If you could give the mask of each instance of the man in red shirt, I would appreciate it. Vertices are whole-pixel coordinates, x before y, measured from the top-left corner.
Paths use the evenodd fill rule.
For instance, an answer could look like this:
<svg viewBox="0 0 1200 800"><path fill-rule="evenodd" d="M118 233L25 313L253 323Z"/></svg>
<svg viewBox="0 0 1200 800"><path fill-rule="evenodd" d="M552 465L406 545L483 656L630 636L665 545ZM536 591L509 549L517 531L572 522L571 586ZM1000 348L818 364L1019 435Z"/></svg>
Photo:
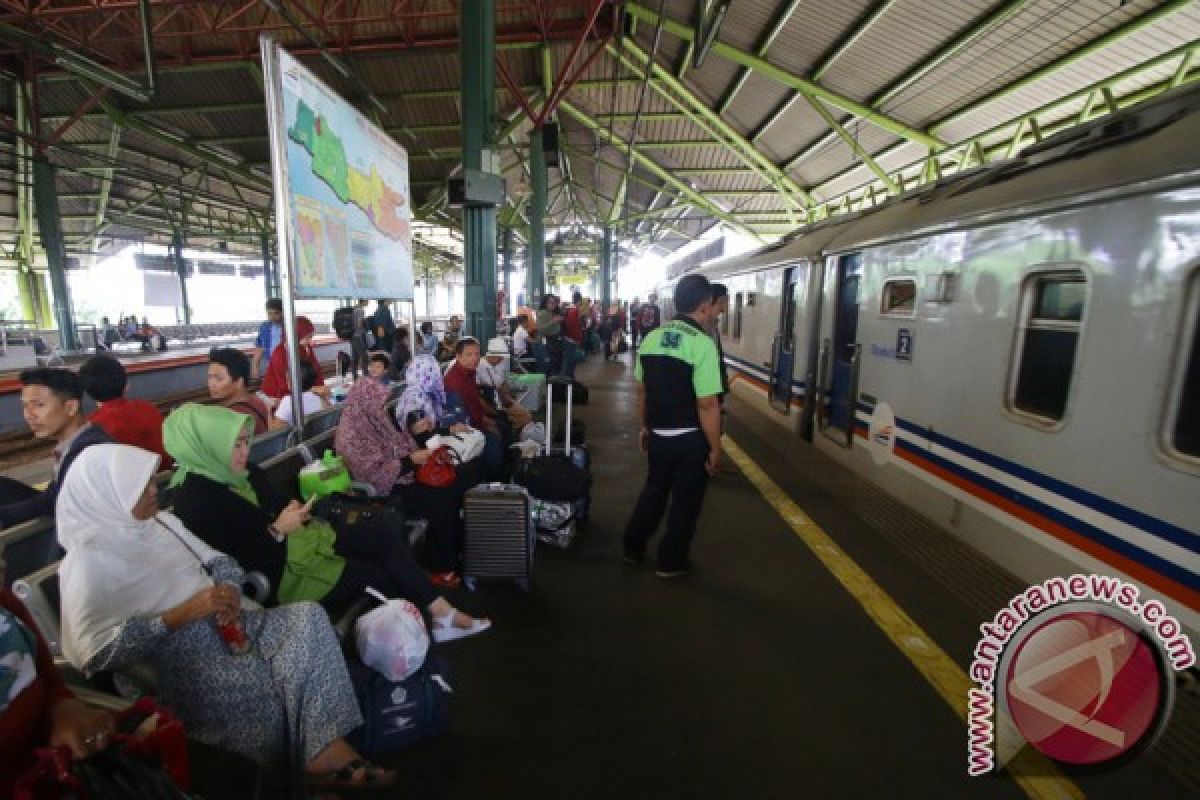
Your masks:
<svg viewBox="0 0 1200 800"><path fill-rule="evenodd" d="M470 337L460 338L455 347L456 360L444 376L443 385L447 393L456 393L461 399L469 415L471 426L485 433L484 465L490 474L502 465L504 457L504 443L496 422L488 416L481 397L476 375L481 356L480 341Z"/></svg>
<svg viewBox="0 0 1200 800"><path fill-rule="evenodd" d="M160 469L170 469L174 462L165 452L162 439L163 416L156 406L146 401L126 398L127 373L120 362L108 355L98 355L89 359L80 368L79 375L84 391L97 402L99 408L89 416L89 421L101 428L115 442L140 448L158 454L162 460Z"/></svg>

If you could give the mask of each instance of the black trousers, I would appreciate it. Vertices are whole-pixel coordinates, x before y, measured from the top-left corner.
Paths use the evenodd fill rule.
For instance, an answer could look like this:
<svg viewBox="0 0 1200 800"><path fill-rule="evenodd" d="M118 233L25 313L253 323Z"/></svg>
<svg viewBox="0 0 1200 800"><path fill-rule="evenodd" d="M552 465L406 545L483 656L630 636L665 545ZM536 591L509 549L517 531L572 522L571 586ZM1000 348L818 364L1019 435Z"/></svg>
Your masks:
<svg viewBox="0 0 1200 800"><path fill-rule="evenodd" d="M360 372L366 376L368 368L368 354L365 334L355 334L351 340L351 370L353 375L357 378Z"/></svg>
<svg viewBox="0 0 1200 800"><path fill-rule="evenodd" d="M356 531L351 527L338 532L334 550L345 559L345 567L337 583L321 600L321 605L335 614L346 610L361 596L365 588L372 587L389 597L404 597L423 611L440 595L425 572L415 561L408 547L405 530L398 531L391 535L379 535L378 531Z"/></svg>
<svg viewBox="0 0 1200 800"><path fill-rule="evenodd" d="M410 484L401 485L396 488L402 498L406 516L426 519L428 523L427 535L430 549L430 566L434 573L457 571L459 558L460 524L458 511L461 506L461 493L455 485L438 489L414 482Z"/></svg>
<svg viewBox="0 0 1200 800"><path fill-rule="evenodd" d="M704 498L708 481L706 466L709 450L707 439L700 430L668 438L651 433L648 446L648 472L645 484L625 530L624 545L627 554L640 556L657 530L665 511L667 515L666 532L658 547L658 565L660 569L671 570L686 568L689 563L689 551Z"/></svg>

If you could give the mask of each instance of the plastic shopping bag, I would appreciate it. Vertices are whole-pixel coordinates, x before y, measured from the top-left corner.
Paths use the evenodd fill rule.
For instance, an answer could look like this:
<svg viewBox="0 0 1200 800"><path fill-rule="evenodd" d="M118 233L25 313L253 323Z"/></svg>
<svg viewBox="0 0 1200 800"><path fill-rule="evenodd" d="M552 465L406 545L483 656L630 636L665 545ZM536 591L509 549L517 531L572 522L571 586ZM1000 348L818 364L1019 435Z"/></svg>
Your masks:
<svg viewBox="0 0 1200 800"><path fill-rule="evenodd" d="M394 683L408 678L423 665L429 646L429 637L421 612L410 602L403 599L388 599L372 587L365 590L383 604L359 618L355 627L357 647L361 661Z"/></svg>

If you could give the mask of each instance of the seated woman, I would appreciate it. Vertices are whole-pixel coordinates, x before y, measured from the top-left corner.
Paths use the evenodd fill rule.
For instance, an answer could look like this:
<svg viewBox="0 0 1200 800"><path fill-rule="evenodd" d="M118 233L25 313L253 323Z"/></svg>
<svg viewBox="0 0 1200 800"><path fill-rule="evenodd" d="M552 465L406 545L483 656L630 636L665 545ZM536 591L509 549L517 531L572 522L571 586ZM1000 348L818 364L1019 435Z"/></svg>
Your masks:
<svg viewBox="0 0 1200 800"><path fill-rule="evenodd" d="M461 491L455 487L430 487L414 481L416 468L428 460L432 452L418 444L407 424L401 427L391 423L386 407L390 391L378 381L361 381L355 385L347 397L335 438L335 447L356 480L368 482L383 496L393 492L401 497L406 513L428 520L434 585L456 588L461 582L457 572L459 556ZM436 417L425 416L416 422L421 434L428 438L434 431ZM419 356L413 362L432 361L429 356ZM410 366L409 379L415 377Z"/></svg>
<svg viewBox="0 0 1200 800"><path fill-rule="evenodd" d="M11 797L14 781L33 764L35 748L66 746L75 758L83 758L103 748L107 737L115 728L114 719L108 712L90 708L77 700L65 683L49 649L27 610L7 587L3 559L0 561L0 613L0 797Z"/></svg>
<svg viewBox="0 0 1200 800"><path fill-rule="evenodd" d="M396 775L364 762L342 737L363 722L338 643L324 612L316 604L297 604L267 611L241 610L241 568L232 558L213 550L189 532L177 518L158 509L155 479L158 456L129 446L105 444L90 448L79 456L59 495L56 513L59 540L67 552L60 570L64 653L75 666L89 673L147 663L158 673L160 700L181 718L192 739L246 756L263 765L276 766L290 759L306 771L306 781L316 786L353 788L393 784ZM250 641L251 653L234 654L217 628L239 623Z"/></svg>
<svg viewBox="0 0 1200 800"><path fill-rule="evenodd" d="M458 611L438 593L423 570L413 560L402 531L386 537L349 531L335 533L327 524L309 519L308 506L280 499L261 469L248 464L249 418L218 407L186 404L171 414L164 425L164 445L176 461L174 512L194 533L211 547L234 556L245 568L263 573L271 584L268 604L313 600L336 614L352 606L369 585L389 596L401 596L428 610L434 619L433 636L441 642L485 630L489 624ZM359 383L380 386L374 380Z"/></svg>

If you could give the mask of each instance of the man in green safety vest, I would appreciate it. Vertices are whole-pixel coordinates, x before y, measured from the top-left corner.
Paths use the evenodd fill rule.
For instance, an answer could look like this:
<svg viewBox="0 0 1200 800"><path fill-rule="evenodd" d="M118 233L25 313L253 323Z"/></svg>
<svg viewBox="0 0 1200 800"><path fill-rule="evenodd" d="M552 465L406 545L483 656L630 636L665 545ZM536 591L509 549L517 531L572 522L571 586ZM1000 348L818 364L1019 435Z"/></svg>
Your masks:
<svg viewBox="0 0 1200 800"><path fill-rule="evenodd" d="M645 484L626 529L623 539L626 563L641 563L649 540L654 535L670 501L666 532L659 545L656 574L663 578L678 578L690 572L689 552L709 478L718 470L720 454L720 395L723 390L717 347L705 331L713 313L711 284L702 275L687 275L677 284L674 293L675 319L647 334L637 356L635 376L638 381L642 448L648 455L648 471Z"/></svg>

